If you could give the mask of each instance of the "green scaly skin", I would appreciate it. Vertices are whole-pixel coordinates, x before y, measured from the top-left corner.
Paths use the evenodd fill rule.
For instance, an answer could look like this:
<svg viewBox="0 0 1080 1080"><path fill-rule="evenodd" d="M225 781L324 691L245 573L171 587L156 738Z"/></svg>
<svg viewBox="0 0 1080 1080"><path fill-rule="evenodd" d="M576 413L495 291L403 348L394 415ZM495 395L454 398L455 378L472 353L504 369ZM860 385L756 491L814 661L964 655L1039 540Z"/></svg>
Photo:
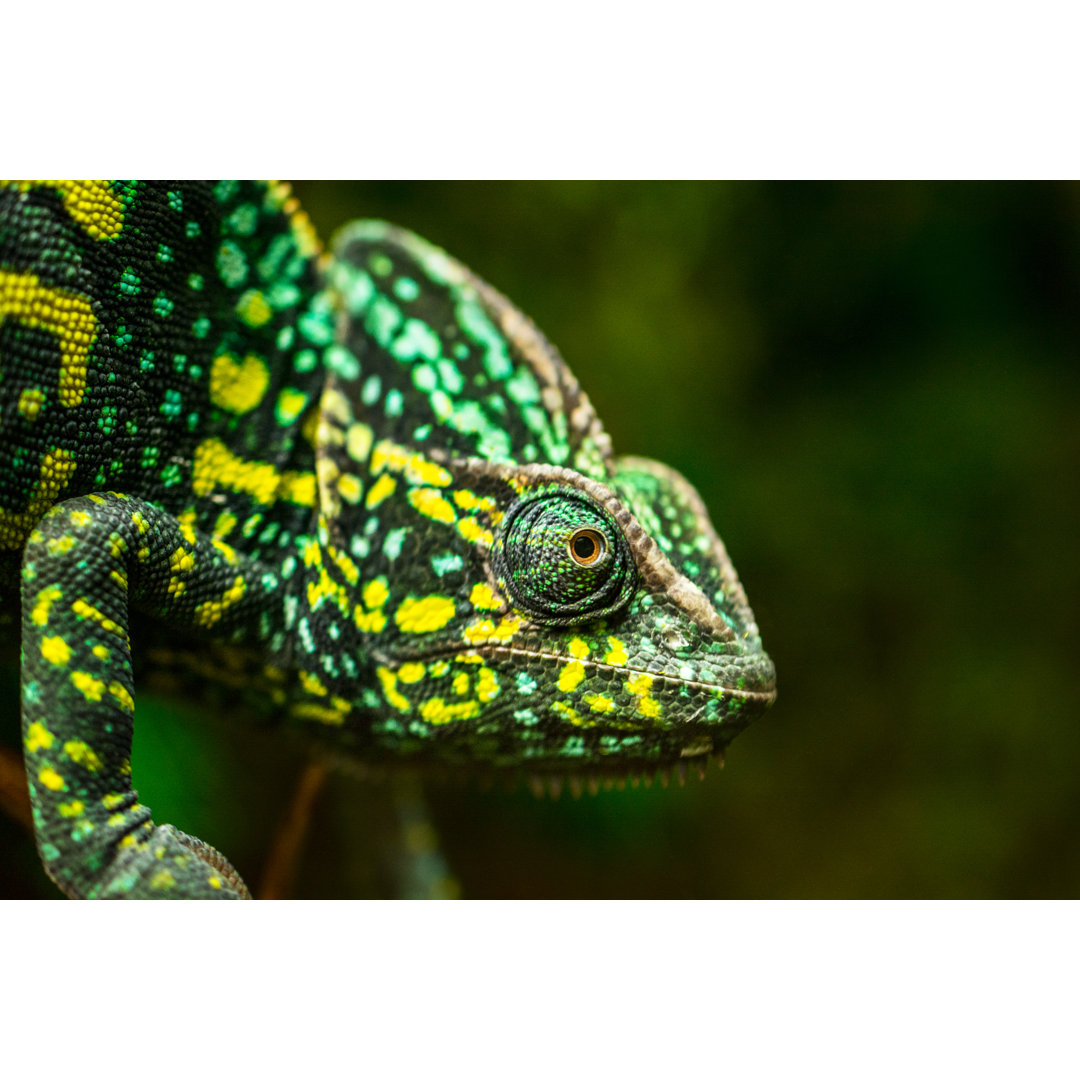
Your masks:
<svg viewBox="0 0 1080 1080"><path fill-rule="evenodd" d="M676 472L648 460L616 457L591 405L556 351L520 312L461 265L413 235L376 221L347 226L327 256L284 185L160 183L8 183L0 187L0 607L11 624L21 587L23 743L38 845L47 873L70 897L245 897L248 890L219 852L167 825L155 825L133 789L130 764L134 709L131 627L157 644L150 658L244 690L252 702L340 751L366 761L520 771L554 784L654 772L712 757L775 699L774 674L736 574L697 494Z"/></svg>

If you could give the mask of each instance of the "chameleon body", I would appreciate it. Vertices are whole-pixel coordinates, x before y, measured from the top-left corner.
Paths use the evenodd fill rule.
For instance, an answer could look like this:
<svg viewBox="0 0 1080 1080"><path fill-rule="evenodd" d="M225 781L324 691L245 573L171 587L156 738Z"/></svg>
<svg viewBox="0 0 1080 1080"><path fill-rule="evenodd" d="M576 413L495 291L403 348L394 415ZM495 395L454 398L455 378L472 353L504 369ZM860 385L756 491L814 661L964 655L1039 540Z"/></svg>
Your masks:
<svg viewBox="0 0 1080 1080"><path fill-rule="evenodd" d="M715 755L775 698L773 670L734 570L696 492L675 472L649 460L616 457L593 408L556 350L516 308L453 259L413 235L377 221L346 226L327 255L285 185L257 183L27 182L0 185L0 584L5 636L21 635L23 745L38 848L49 876L72 897L243 897L247 889L222 854L168 825L157 825L134 791L130 760L135 705L132 661L166 654L196 676L236 686L257 705L342 751L370 761L517 771L570 782L654 772Z"/></svg>

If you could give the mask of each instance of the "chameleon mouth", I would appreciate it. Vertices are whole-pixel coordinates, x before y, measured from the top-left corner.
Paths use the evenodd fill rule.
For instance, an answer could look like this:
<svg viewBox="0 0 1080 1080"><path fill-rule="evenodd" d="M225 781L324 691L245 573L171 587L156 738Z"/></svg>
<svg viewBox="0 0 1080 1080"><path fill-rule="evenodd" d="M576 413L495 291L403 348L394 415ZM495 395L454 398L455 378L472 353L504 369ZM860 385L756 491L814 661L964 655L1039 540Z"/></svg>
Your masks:
<svg viewBox="0 0 1080 1080"><path fill-rule="evenodd" d="M747 687L737 687L720 680L687 679L669 672L624 665L614 665L588 659L580 661L586 669L605 673L612 677L647 675L655 681L686 687L693 690L720 691L727 695L757 706L763 711L774 703L777 696L773 664L763 653L752 653L742 657L729 657L739 672L751 685ZM573 658L563 654L506 645L484 643L464 649L459 646L422 653L405 652L395 655L395 661L416 660L429 661L436 658L450 656L466 651L475 652L485 657L501 657L564 663Z"/></svg>

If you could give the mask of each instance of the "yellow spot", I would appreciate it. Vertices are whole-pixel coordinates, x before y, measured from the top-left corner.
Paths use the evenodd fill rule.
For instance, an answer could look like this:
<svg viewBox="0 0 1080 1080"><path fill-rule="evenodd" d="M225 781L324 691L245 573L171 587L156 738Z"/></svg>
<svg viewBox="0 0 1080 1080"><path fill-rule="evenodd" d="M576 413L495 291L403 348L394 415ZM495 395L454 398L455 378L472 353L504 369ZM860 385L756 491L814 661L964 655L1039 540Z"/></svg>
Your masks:
<svg viewBox="0 0 1080 1080"><path fill-rule="evenodd" d="M429 673L432 678L440 678L447 674L449 670L449 664L444 660L440 660L431 664L429 668Z"/></svg>
<svg viewBox="0 0 1080 1080"><path fill-rule="evenodd" d="M509 640L520 629L522 618L515 616L504 616L497 625L489 618L464 628L463 637L471 644L479 644L491 641L503 642Z"/></svg>
<svg viewBox="0 0 1080 1080"><path fill-rule="evenodd" d="M257 328L266 324L273 316L273 312L262 293L257 290L248 290L241 297L236 306L236 311L242 321L252 328Z"/></svg>
<svg viewBox="0 0 1080 1080"><path fill-rule="evenodd" d="M230 511L226 510L219 514L213 527L212 532L215 537L223 539L228 536L239 523L238 517Z"/></svg>
<svg viewBox="0 0 1080 1080"><path fill-rule="evenodd" d="M42 284L36 275L0 271L0 322L9 317L32 329L44 330L56 337L60 352L59 361L58 396L61 404L69 409L82 403L87 383L87 359L97 335L98 325L89 301L79 294L65 290L54 289Z"/></svg>
<svg viewBox="0 0 1080 1080"><path fill-rule="evenodd" d="M55 636L42 639L41 650L42 656L51 663L58 666L66 665L71 655L71 649L61 637Z"/></svg>
<svg viewBox="0 0 1080 1080"><path fill-rule="evenodd" d="M467 653L457 654L454 658L455 662L469 664L483 664L483 657L475 652Z"/></svg>
<svg viewBox="0 0 1080 1080"><path fill-rule="evenodd" d="M637 697L637 710L641 715L654 719L660 715L660 705L651 695L653 683L652 677L644 673L638 673L626 681L625 686L628 692Z"/></svg>
<svg viewBox="0 0 1080 1080"><path fill-rule="evenodd" d="M219 489L250 495L257 503L268 505L280 499L300 505L314 507L316 499L316 485L315 474L311 472L279 472L275 466L266 462L244 460L234 454L219 438L208 438L198 445L194 452L192 472L192 488L196 496L204 497Z"/></svg>
<svg viewBox="0 0 1080 1080"><path fill-rule="evenodd" d="M386 667L378 667L375 672L382 686L384 697L390 705L402 712L410 712L410 703L396 688L397 679L394 673Z"/></svg>
<svg viewBox="0 0 1080 1080"><path fill-rule="evenodd" d="M234 578L232 586L226 590L219 600L207 601L197 606L194 613L194 619L197 624L206 627L210 627L216 624L223 616L226 610L238 603L244 595L246 590L246 584L243 578L239 575Z"/></svg>
<svg viewBox="0 0 1080 1080"><path fill-rule="evenodd" d="M466 540L470 542L481 542L488 545L492 543L493 535L489 530L482 528L473 518L463 518L456 523L459 534Z"/></svg>
<svg viewBox="0 0 1080 1080"><path fill-rule="evenodd" d="M49 538L47 545L50 555L56 555L65 554L71 550L76 546L77 542L76 538L70 534L61 536Z"/></svg>
<svg viewBox="0 0 1080 1080"><path fill-rule="evenodd" d="M156 873L150 882L150 888L157 890L167 890L175 886L175 879L172 873L167 869L162 869Z"/></svg>
<svg viewBox="0 0 1080 1080"><path fill-rule="evenodd" d="M613 701L607 695L589 692L583 695L584 701L593 712L604 713L608 713L614 710L615 706Z"/></svg>
<svg viewBox="0 0 1080 1080"><path fill-rule="evenodd" d="M621 666L625 665L627 661L627 654L624 643L615 637L608 637L607 641L609 649L604 658L605 662L612 665Z"/></svg>
<svg viewBox="0 0 1080 1080"><path fill-rule="evenodd" d="M315 473L306 472L284 472L281 477L278 493L279 498L297 505L312 506L316 505L316 496L317 486Z"/></svg>
<svg viewBox="0 0 1080 1080"><path fill-rule="evenodd" d="M82 692L85 698L90 701L100 701L105 689L105 684L102 680L94 678L88 672L76 671L71 674L70 678L73 685Z"/></svg>
<svg viewBox="0 0 1080 1080"><path fill-rule="evenodd" d="M206 880L210 886L215 889L222 889L222 883L220 879L216 876L211 876Z"/></svg>
<svg viewBox="0 0 1080 1080"><path fill-rule="evenodd" d="M452 690L458 696L463 696L469 691L469 676L468 672L459 672L452 678Z"/></svg>
<svg viewBox="0 0 1080 1080"><path fill-rule="evenodd" d="M452 524L456 519L456 515L450 503L436 489L428 487L410 489L408 496L409 503L422 514L430 519L447 524ZM386 478L385 473L381 480Z"/></svg>
<svg viewBox="0 0 1080 1080"><path fill-rule="evenodd" d="M421 484L436 487L445 487L452 481L453 477L446 469L430 461L416 453L409 456L405 469L406 479L411 484Z"/></svg>
<svg viewBox="0 0 1080 1080"><path fill-rule="evenodd" d="M326 696L329 692L317 675L304 671L300 671L299 676L301 685L304 691L310 694L318 696Z"/></svg>
<svg viewBox="0 0 1080 1080"><path fill-rule="evenodd" d="M109 692L120 704L122 708L129 712L133 712L134 708L134 702L131 694L122 684L116 681L112 681L107 688Z"/></svg>
<svg viewBox="0 0 1080 1080"><path fill-rule="evenodd" d="M386 627L387 617L381 610L364 611L358 604L354 613L354 619L357 629L364 633L379 633Z"/></svg>
<svg viewBox="0 0 1080 1080"><path fill-rule="evenodd" d="M394 492L396 485L396 479L384 473L369 490L365 505L370 509L375 507Z"/></svg>
<svg viewBox="0 0 1080 1080"><path fill-rule="evenodd" d="M84 528L90 525L93 520L89 514L81 510L71 511L69 519L71 524L75 527Z"/></svg>
<svg viewBox="0 0 1080 1080"><path fill-rule="evenodd" d="M593 721L583 719L577 711L573 707L566 703L562 702L554 702L552 705L552 710L571 723L577 726L590 727L595 726Z"/></svg>
<svg viewBox="0 0 1080 1080"><path fill-rule="evenodd" d="M215 537L211 541L212 546L222 555L228 565L234 565L238 562L238 557L235 549L230 545Z"/></svg>
<svg viewBox="0 0 1080 1080"><path fill-rule="evenodd" d="M373 439L373 433L371 427L366 424L354 422L349 427L346 434L346 452L351 459L358 462L366 461L371 451Z"/></svg>
<svg viewBox="0 0 1080 1080"><path fill-rule="evenodd" d="M397 674L401 682L406 683L414 683L419 681L425 676L425 667L423 663L415 662L401 664Z"/></svg>
<svg viewBox="0 0 1080 1080"><path fill-rule="evenodd" d="M339 726L343 724L346 716L350 710L349 704L338 698L331 698L332 703L330 707L311 702L302 702L291 705L290 714L297 718L312 720L332 726Z"/></svg>
<svg viewBox="0 0 1080 1080"><path fill-rule="evenodd" d="M33 722L28 726L25 739L25 748L28 753L33 753L40 749L49 749L54 741L54 735L40 722Z"/></svg>
<svg viewBox="0 0 1080 1080"><path fill-rule="evenodd" d="M64 751L70 760L82 766L91 772L98 772L102 766L102 762L100 758L86 743L79 740L70 740L64 744Z"/></svg>
<svg viewBox="0 0 1080 1080"><path fill-rule="evenodd" d="M575 659L584 659L588 654L590 650L588 644L578 637L573 637L568 644L568 650Z"/></svg>
<svg viewBox="0 0 1080 1080"><path fill-rule="evenodd" d="M119 793L112 793L102 797L101 802L105 809L112 810L121 805L127 796Z"/></svg>
<svg viewBox="0 0 1080 1080"><path fill-rule="evenodd" d="M119 236L123 228L124 206L107 181L45 181L20 182L17 186L23 191L44 187L57 190L61 195L65 209L72 219L94 240L112 240Z"/></svg>
<svg viewBox="0 0 1080 1080"><path fill-rule="evenodd" d="M56 791L65 790L66 786L62 777L53 768L46 767L41 769L38 775L38 779L43 785L51 790Z"/></svg>
<svg viewBox="0 0 1080 1080"><path fill-rule="evenodd" d="M59 449L45 452L41 459L38 483L24 511L14 511L0 508L0 547L14 550L21 547L37 522L57 499L76 469L74 455L66 450ZM70 514L71 523L78 524L75 519L80 516L89 524L90 516L80 512ZM2 319L2 280L0 280L0 319Z"/></svg>
<svg viewBox="0 0 1080 1080"><path fill-rule="evenodd" d="M108 817L106 824L111 827L115 828L125 824L126 818L123 813L118 813Z"/></svg>
<svg viewBox="0 0 1080 1080"><path fill-rule="evenodd" d="M378 577L366 584L362 591L362 598L365 605L369 608L378 608L384 605L389 596L389 592L385 578Z"/></svg>
<svg viewBox="0 0 1080 1080"><path fill-rule="evenodd" d="M470 595L470 601L477 609L486 610L496 610L502 606L500 599L496 598L489 585L482 583L478 583L472 589Z"/></svg>
<svg viewBox="0 0 1080 1080"><path fill-rule="evenodd" d="M287 425L294 423L306 405L308 400L307 396L301 392L292 388L284 388L279 393L276 406L275 413L280 424Z"/></svg>
<svg viewBox="0 0 1080 1080"><path fill-rule="evenodd" d="M355 505L359 503L363 494L363 485L361 480L353 474L347 473L339 477L337 484L339 495L348 503Z"/></svg>
<svg viewBox="0 0 1080 1080"><path fill-rule="evenodd" d="M585 677L585 669L583 663L579 660L573 660L565 665L562 669L557 684L559 691L566 693L573 692Z"/></svg>
<svg viewBox="0 0 1080 1080"><path fill-rule="evenodd" d="M55 601L62 598L62 590L56 585L50 585L39 592L31 617L32 622L38 626L43 626L47 623L51 606Z"/></svg>
<svg viewBox="0 0 1080 1080"><path fill-rule="evenodd" d="M101 644L98 644L93 647L92 652L95 657L103 661L108 661L111 655L107 647Z"/></svg>
<svg viewBox="0 0 1080 1080"><path fill-rule="evenodd" d="M70 802L58 805L57 809L61 816L68 817L77 817L83 814L85 808L83 802L79 800L74 800Z"/></svg>
<svg viewBox="0 0 1080 1080"><path fill-rule="evenodd" d="M485 703L493 699L498 693L500 689L497 677L491 669L486 667L481 667L477 677L476 690L476 695L480 702Z"/></svg>
<svg viewBox="0 0 1080 1080"><path fill-rule="evenodd" d="M20 394L18 402L18 411L28 422L35 422L44 403L44 394L40 389L24 389Z"/></svg>
<svg viewBox="0 0 1080 1080"><path fill-rule="evenodd" d="M478 509L489 512L495 509L496 503L491 497L478 497L473 492L466 490L458 490L453 493L453 499L457 506L465 510L474 510Z"/></svg>
<svg viewBox="0 0 1080 1080"><path fill-rule="evenodd" d="M463 719L471 719L479 714L480 706L478 702L472 701L447 705L441 697L428 699L419 709L425 721L437 725Z"/></svg>
<svg viewBox="0 0 1080 1080"><path fill-rule="evenodd" d="M410 596L399 605L394 617L396 624L404 633L429 633L439 630L454 617L456 606L453 599L443 596L433 595L420 598Z"/></svg>
<svg viewBox="0 0 1080 1080"><path fill-rule="evenodd" d="M119 637L127 642L127 636L120 625L92 606L80 599L72 604L71 610L78 618L90 620L98 624L102 629Z"/></svg>

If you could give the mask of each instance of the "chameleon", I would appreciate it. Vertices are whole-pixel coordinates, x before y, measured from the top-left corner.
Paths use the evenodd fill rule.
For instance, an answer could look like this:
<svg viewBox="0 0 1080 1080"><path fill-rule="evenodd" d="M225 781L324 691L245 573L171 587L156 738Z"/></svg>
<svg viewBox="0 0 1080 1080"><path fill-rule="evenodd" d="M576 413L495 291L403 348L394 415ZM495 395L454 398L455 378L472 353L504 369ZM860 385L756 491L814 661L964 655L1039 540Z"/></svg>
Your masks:
<svg viewBox="0 0 1080 1080"><path fill-rule="evenodd" d="M663 776L714 757L775 699L775 675L742 586L696 490L667 465L615 452L595 410L557 350L519 309L453 258L410 232L378 220L352 222L325 249L288 186L277 182L54 182L0 184L0 627L7 642L21 641L21 735L36 843L46 873L68 898L248 898L247 886L223 853L172 825L155 822L135 790L131 767L136 673L169 664L194 682L227 686L249 707L343 757L393 766L518 774L579 789L613 777Z"/></svg>

